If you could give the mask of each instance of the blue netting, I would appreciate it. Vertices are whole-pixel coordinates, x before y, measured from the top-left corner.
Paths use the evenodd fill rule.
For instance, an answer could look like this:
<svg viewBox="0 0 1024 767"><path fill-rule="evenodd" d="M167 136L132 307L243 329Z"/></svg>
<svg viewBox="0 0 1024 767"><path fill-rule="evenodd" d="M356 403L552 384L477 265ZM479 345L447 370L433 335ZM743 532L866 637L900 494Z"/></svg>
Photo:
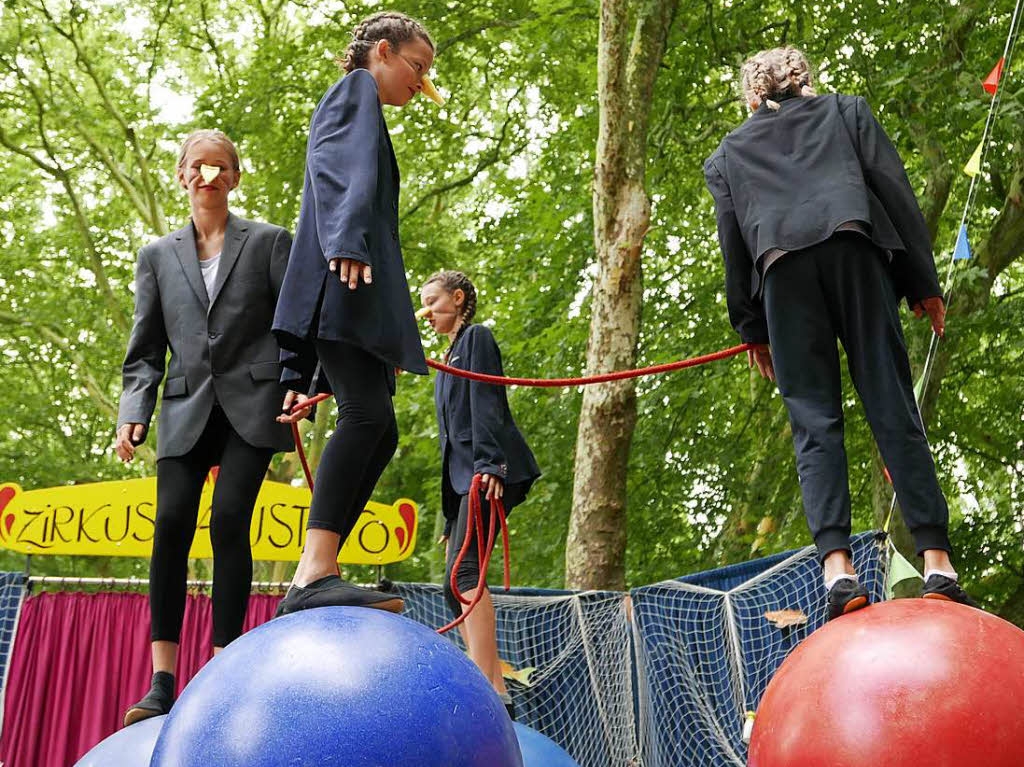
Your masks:
<svg viewBox="0 0 1024 767"><path fill-rule="evenodd" d="M515 670L534 669L526 684L507 681L516 709L517 720L547 735L577 760L582 767L637 764L636 728L633 713L632 674L630 633L623 592L576 592L530 589L514 589L507 593L494 590L499 656ZM405 616L436 628L451 620L439 586L422 584L398 584L406 603ZM448 632L447 637L464 649L458 629Z"/></svg>
<svg viewBox="0 0 1024 767"><path fill-rule="evenodd" d="M7 675L20 609L26 590L26 575L21 572L0 572L0 693L5 690ZM3 712L2 693L0 696L0 726L3 720Z"/></svg>
<svg viewBox="0 0 1024 767"><path fill-rule="evenodd" d="M650 767L721 767L746 764L746 748L742 741L743 711L754 710L775 670L795 647L826 620L825 591L813 547L632 590L640 712L640 738L644 764ZM855 567L876 601L883 599L885 557L872 532L856 536L853 544ZM799 610L808 618L805 624L781 629L765 618L766 611Z"/></svg>

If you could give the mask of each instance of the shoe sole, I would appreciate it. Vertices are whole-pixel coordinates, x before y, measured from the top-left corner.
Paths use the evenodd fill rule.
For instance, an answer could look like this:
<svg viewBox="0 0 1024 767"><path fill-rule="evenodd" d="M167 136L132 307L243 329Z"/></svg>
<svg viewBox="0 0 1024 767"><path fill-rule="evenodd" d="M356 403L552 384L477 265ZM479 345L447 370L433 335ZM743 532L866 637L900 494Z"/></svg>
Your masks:
<svg viewBox="0 0 1024 767"><path fill-rule="evenodd" d="M945 601L952 602L956 601L950 597L942 594L936 593L923 594L921 598L927 599Z"/></svg>
<svg viewBox="0 0 1024 767"><path fill-rule="evenodd" d="M868 604L868 597L860 596L851 599L844 607L843 614L845 615L862 608Z"/></svg>
<svg viewBox="0 0 1024 767"><path fill-rule="evenodd" d="M402 613L404 609L404 599L396 598L374 603L358 605L358 607L369 609L376 609L398 614ZM273 618L277 618L297 612L301 612L303 610L294 610L275 614ZM304 608L307 609L319 609L317 608Z"/></svg>
<svg viewBox="0 0 1024 767"><path fill-rule="evenodd" d="M382 610L397 614L403 612L404 608L404 599L397 598L365 605L363 607Z"/></svg>
<svg viewBox="0 0 1024 767"><path fill-rule="evenodd" d="M147 709L137 708L132 708L127 711L124 717L123 726L127 727L149 718L155 717L160 715L158 712Z"/></svg>

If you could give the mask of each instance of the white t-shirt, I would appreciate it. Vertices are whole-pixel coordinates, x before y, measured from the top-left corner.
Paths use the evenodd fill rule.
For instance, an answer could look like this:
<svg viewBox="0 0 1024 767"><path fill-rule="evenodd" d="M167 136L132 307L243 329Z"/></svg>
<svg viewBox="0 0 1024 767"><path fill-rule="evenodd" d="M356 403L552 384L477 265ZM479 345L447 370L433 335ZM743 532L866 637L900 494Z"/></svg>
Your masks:
<svg viewBox="0 0 1024 767"><path fill-rule="evenodd" d="M218 269L221 253L220 253L209 259L199 261L202 276L205 284L208 297L212 297Z"/></svg>

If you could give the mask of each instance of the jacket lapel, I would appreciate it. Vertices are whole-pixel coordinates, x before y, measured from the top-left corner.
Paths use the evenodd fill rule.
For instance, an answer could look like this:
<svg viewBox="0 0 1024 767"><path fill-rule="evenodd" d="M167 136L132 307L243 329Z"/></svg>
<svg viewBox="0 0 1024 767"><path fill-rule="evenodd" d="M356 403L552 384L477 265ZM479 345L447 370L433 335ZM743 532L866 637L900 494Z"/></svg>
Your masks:
<svg viewBox="0 0 1024 767"><path fill-rule="evenodd" d="M208 311L210 310L220 294L224 284L237 261L248 235L248 228L244 221L229 213L227 225L225 230L224 241L212 295L209 302Z"/></svg>
<svg viewBox="0 0 1024 767"><path fill-rule="evenodd" d="M193 227L191 223L173 234L175 253L190 286L204 308L208 310L210 304L199 266L195 243L195 237Z"/></svg>

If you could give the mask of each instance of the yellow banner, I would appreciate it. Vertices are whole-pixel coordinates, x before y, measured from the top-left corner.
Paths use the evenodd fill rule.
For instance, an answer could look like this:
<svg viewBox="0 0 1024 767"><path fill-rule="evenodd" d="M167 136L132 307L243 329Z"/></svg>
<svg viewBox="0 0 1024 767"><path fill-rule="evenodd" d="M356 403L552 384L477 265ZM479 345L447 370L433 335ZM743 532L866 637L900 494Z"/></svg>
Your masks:
<svg viewBox="0 0 1024 767"><path fill-rule="evenodd" d="M12 483L0 484L0 546L31 555L73 555L150 557L156 512L156 478L148 478L66 486L26 491ZM256 501L250 531L254 560L298 561L303 545L311 498L309 489L265 480ZM403 561L415 550L418 510L413 500L399 499L391 505L369 502L339 554L340 563L382 565ZM210 510L217 472L212 472L206 480L200 501L196 534L189 556L196 558L212 558L209 534Z"/></svg>

